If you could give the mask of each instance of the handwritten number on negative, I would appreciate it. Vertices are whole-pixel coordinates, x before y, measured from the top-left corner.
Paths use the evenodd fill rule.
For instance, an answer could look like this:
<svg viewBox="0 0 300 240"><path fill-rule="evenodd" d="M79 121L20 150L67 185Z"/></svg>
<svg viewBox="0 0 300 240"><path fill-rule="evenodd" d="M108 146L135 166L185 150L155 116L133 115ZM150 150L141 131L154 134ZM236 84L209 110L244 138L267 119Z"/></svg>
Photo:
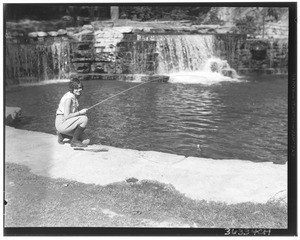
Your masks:
<svg viewBox="0 0 300 240"><path fill-rule="evenodd" d="M264 235L262 236L270 235L271 233L271 229L240 229L236 229L226 228L225 231L225 235L235 235L239 236L256 235Z"/></svg>

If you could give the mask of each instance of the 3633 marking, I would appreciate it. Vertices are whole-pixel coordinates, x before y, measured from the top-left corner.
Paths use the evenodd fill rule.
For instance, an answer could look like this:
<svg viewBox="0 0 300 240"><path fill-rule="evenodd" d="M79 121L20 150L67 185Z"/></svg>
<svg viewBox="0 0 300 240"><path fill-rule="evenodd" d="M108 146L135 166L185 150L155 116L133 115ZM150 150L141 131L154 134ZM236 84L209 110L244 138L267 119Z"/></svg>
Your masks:
<svg viewBox="0 0 300 240"><path fill-rule="evenodd" d="M256 229L238 228L225 228L225 235L230 236L265 236L270 236L271 234L271 229L267 229L261 228Z"/></svg>

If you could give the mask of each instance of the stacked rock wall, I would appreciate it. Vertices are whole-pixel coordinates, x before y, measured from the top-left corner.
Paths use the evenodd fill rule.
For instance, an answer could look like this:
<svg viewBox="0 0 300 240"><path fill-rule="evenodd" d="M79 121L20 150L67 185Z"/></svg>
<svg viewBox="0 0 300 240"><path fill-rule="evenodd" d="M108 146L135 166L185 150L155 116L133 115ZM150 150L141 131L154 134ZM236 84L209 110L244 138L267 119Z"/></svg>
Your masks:
<svg viewBox="0 0 300 240"><path fill-rule="evenodd" d="M5 59L6 67L5 84L9 85L53 79L69 78L75 75L84 80L92 79L97 80L134 80L133 75L142 75L151 76L157 74L158 62L157 41L145 41L138 36L148 34L161 34L165 35L172 34L210 34L215 35L217 40L215 46L217 54L220 58L227 61L238 73L245 74L254 72L278 74L287 73L288 45L288 38L274 38L278 33L275 26L266 32L267 39L250 39L244 35L234 34L228 26L223 27L211 25L178 27L174 26L167 27L169 23L162 23L162 27L153 26L141 27L126 27L116 26L111 22L97 22L93 24L47 32L31 32L27 36L9 33L6 37Z"/></svg>
<svg viewBox="0 0 300 240"><path fill-rule="evenodd" d="M270 39L268 40L247 40L240 50L240 60L238 66L239 73L244 74L253 73L276 74L288 74L288 44L287 39Z"/></svg>
<svg viewBox="0 0 300 240"><path fill-rule="evenodd" d="M120 75L125 75L142 74L151 75L155 74L156 66L156 59L157 55L155 52L156 46L156 42L152 41L137 41L137 35L122 33L120 29L108 28L103 28L92 33L85 33L78 39L82 41L71 42L70 52L71 64L71 74L83 79L116 79L120 80Z"/></svg>
<svg viewBox="0 0 300 240"><path fill-rule="evenodd" d="M239 74L250 74L254 73L269 74L287 74L288 68L288 41L286 38L282 39L276 39L272 38L268 39L247 39L246 36L232 35L217 35L216 47L218 56L222 59L227 60L231 67L235 69Z"/></svg>

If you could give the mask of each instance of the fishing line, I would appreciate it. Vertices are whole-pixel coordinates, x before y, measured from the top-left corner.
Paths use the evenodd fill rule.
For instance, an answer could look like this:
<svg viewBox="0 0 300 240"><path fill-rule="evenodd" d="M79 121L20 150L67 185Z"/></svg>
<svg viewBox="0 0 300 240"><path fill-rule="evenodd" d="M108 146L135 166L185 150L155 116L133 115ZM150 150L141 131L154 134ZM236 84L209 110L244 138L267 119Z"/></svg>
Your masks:
<svg viewBox="0 0 300 240"><path fill-rule="evenodd" d="M101 101L95 104L88 108L86 109L89 110L102 103L112 98L117 96L130 90L145 84L149 83L153 81L154 81L158 80L156 79L152 80L149 81L145 82L144 82L135 86L120 92Z"/></svg>

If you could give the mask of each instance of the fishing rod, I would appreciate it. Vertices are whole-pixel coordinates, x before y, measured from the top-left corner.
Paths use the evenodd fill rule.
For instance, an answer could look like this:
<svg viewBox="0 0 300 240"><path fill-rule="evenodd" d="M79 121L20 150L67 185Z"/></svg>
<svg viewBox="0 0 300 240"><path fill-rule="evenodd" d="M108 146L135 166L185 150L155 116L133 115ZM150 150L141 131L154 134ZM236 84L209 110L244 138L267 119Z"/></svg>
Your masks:
<svg viewBox="0 0 300 240"><path fill-rule="evenodd" d="M95 104L88 108L86 109L89 110L102 103L112 98L117 96L130 90L145 84L148 83L153 82L151 81L155 81L158 79L155 79L145 82L142 83L137 85L125 90L118 93L103 100Z"/></svg>

